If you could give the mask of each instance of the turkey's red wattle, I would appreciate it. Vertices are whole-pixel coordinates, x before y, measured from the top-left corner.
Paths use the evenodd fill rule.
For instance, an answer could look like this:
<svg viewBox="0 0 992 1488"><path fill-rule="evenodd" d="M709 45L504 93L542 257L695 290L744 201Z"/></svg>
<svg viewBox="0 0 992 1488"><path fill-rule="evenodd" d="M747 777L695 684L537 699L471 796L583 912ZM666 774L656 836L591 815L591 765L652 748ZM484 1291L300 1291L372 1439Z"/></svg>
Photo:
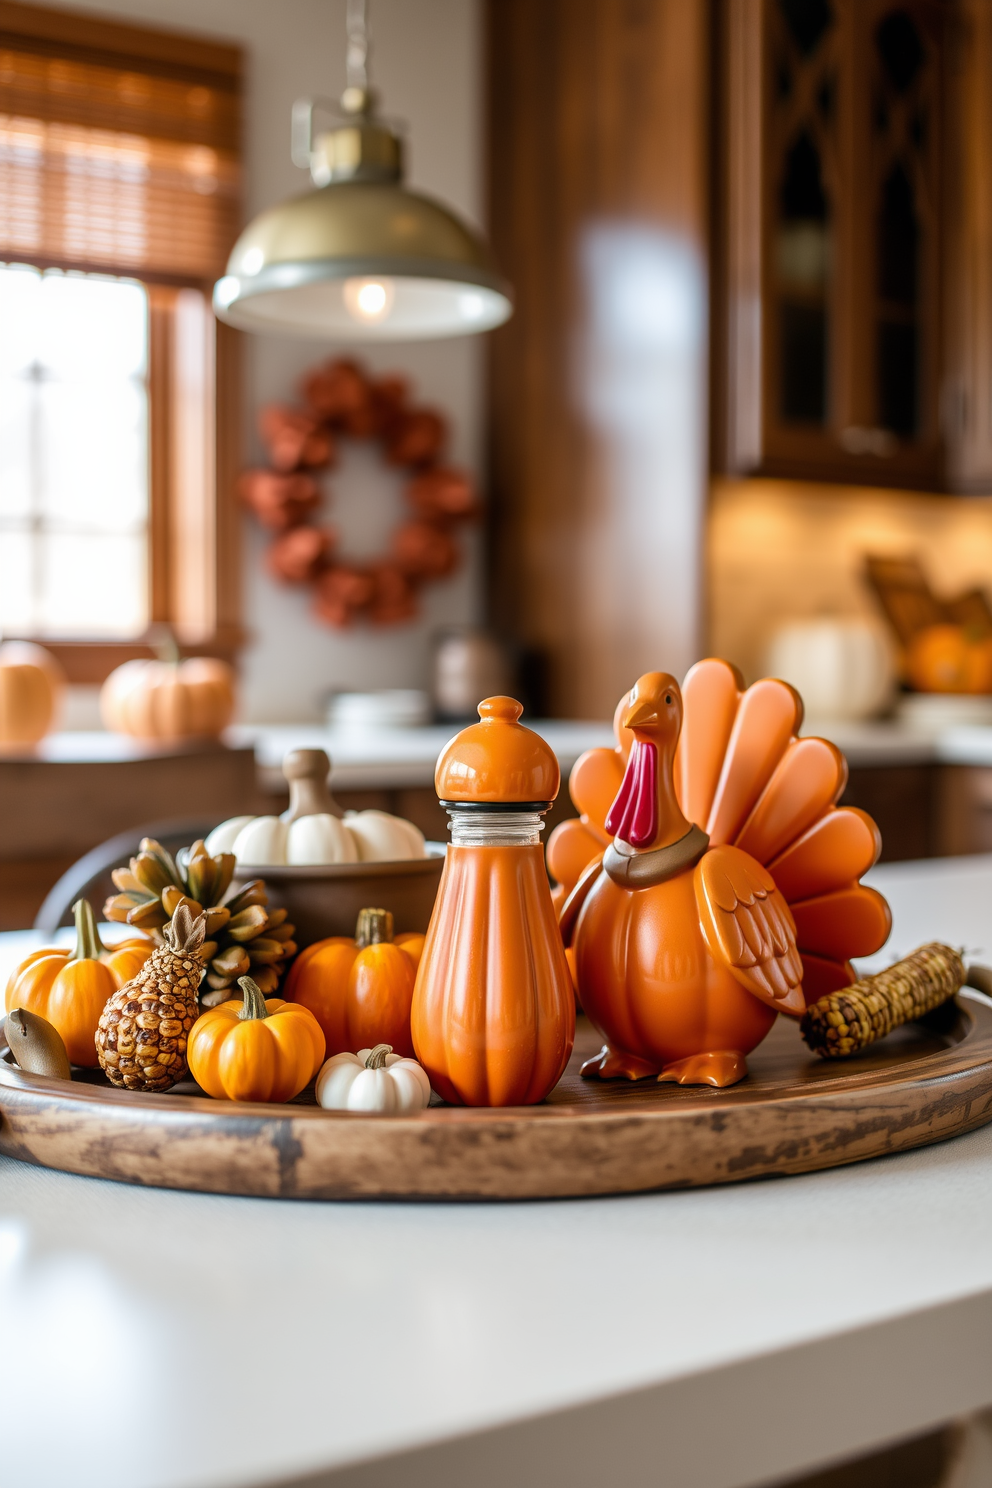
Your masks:
<svg viewBox="0 0 992 1488"><path fill-rule="evenodd" d="M658 830L657 770L658 754L655 743L634 739L621 788L608 813L605 824L609 833L636 848L647 848L654 839Z"/></svg>

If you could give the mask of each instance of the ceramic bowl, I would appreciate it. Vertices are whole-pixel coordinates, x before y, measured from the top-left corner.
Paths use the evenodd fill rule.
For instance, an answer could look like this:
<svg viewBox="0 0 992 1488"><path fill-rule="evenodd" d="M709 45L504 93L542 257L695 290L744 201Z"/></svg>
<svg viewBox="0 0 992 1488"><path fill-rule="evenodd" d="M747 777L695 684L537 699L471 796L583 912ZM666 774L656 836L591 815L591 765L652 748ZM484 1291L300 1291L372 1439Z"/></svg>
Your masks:
<svg viewBox="0 0 992 1488"><path fill-rule="evenodd" d="M264 878L272 906L285 908L296 929L296 942L301 948L332 935L353 936L359 911L366 907L385 908L393 913L395 932L427 930L444 863L445 844L428 841L426 858L395 861L349 863L309 866L257 865L239 864L234 879L241 884L255 878Z"/></svg>

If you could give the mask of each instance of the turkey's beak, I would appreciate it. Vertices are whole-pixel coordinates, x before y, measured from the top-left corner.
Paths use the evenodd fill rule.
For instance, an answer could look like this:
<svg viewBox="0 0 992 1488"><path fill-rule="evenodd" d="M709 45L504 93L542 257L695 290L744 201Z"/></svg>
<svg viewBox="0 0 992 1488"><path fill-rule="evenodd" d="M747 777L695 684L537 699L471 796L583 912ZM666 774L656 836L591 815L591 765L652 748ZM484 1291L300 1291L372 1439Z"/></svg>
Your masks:
<svg viewBox="0 0 992 1488"><path fill-rule="evenodd" d="M632 704L624 716L623 722L624 728L632 728L654 724L660 722L656 703L648 697Z"/></svg>

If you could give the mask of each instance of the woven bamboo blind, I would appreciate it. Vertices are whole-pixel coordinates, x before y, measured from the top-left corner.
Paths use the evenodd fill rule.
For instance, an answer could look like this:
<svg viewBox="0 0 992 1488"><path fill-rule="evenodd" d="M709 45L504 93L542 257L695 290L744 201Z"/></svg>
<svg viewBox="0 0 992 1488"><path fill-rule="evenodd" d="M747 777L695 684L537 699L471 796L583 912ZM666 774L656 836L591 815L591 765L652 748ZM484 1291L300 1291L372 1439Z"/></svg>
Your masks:
<svg viewBox="0 0 992 1488"><path fill-rule="evenodd" d="M178 38L146 31L0 2L0 258L196 283L212 280L222 272L239 224L240 154L240 59L236 49L195 42L181 45Z"/></svg>

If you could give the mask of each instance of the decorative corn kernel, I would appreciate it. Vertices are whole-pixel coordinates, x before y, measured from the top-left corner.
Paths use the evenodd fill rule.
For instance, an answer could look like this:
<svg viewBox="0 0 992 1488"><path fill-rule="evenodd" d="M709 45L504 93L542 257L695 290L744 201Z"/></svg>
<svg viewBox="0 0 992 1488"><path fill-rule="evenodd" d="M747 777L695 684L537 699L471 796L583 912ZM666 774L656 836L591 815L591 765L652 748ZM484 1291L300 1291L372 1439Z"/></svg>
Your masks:
<svg viewBox="0 0 992 1488"><path fill-rule="evenodd" d="M953 996L965 981L965 966L959 951L938 942L921 946L909 956L880 973L860 979L852 985L825 996L807 1008L799 1026L807 1045L824 1059L850 1056L905 1023L921 1017Z"/></svg>

